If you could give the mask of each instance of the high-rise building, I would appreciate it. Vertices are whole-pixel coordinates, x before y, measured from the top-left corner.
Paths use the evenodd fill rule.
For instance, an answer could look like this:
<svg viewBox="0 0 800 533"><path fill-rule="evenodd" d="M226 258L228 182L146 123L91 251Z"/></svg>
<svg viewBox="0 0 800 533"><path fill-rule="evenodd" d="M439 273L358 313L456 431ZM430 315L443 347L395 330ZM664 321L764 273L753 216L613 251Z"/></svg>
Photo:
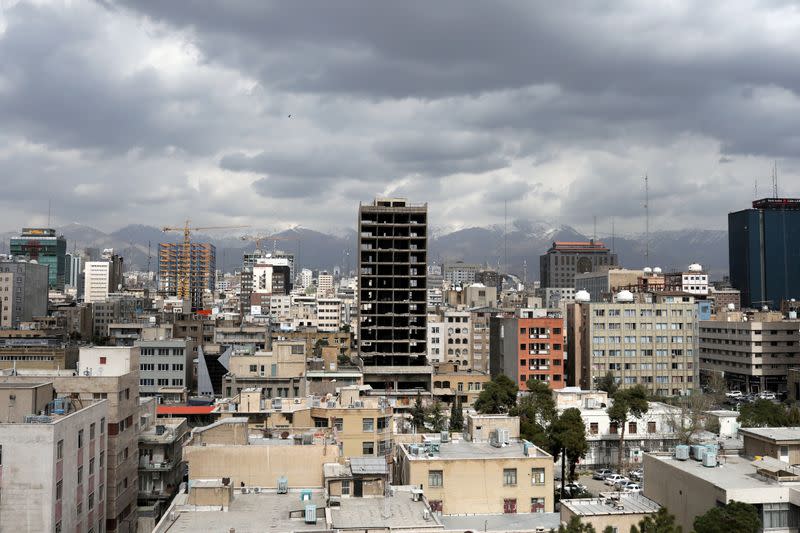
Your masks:
<svg viewBox="0 0 800 533"><path fill-rule="evenodd" d="M110 291L110 285L111 263L107 261L90 261L85 263L84 276L84 301L88 303L101 302L106 300Z"/></svg>
<svg viewBox="0 0 800 533"><path fill-rule="evenodd" d="M0 329L14 328L18 327L20 322L31 321L34 316L46 316L48 301L48 268L44 265L22 260L0 262Z"/></svg>
<svg viewBox="0 0 800 533"><path fill-rule="evenodd" d="M193 309L202 308L203 294L205 290L213 291L215 287L216 261L216 249L214 245L209 243L198 243L192 242L190 251L188 284L191 303ZM159 290L168 295L177 295L180 278L180 266L184 261L183 243L159 243Z"/></svg>
<svg viewBox="0 0 800 533"><path fill-rule="evenodd" d="M57 236L54 228L23 228L21 235L10 240L10 252L12 256L21 256L33 260L49 268L48 280L49 288L55 290L63 290L65 282L66 264L66 240L63 235Z"/></svg>
<svg viewBox="0 0 800 533"><path fill-rule="evenodd" d="M490 317L490 370L493 378L500 374L504 374L509 377L519 386L520 390L527 390L527 381L531 379L538 380L548 384L551 389L560 389L566 385L565 362L564 353L565 347L563 327L563 317L560 311L550 311L543 309L520 309L515 317Z"/></svg>
<svg viewBox="0 0 800 533"><path fill-rule="evenodd" d="M332 275L326 271L322 271L318 274L317 291L318 296L325 297L332 297L334 290L333 275Z"/></svg>
<svg viewBox="0 0 800 533"><path fill-rule="evenodd" d="M109 292L117 292L121 290L124 279L123 275L124 271L124 259L116 253L115 255L113 248L108 248L103 250L101 256L101 260L109 262Z"/></svg>
<svg viewBox="0 0 800 533"><path fill-rule="evenodd" d="M308 288L312 284L313 280L313 272L309 269L302 269L300 275L300 282L303 289Z"/></svg>
<svg viewBox="0 0 800 533"><path fill-rule="evenodd" d="M78 290L78 296L83 291L79 290L82 285L81 275L83 272L83 259L81 255L73 253L67 253L65 256L65 287L66 287Z"/></svg>
<svg viewBox="0 0 800 533"><path fill-rule="evenodd" d="M595 271L617 265L617 255L612 253L603 243L591 240L587 242L568 242L560 241L554 242L550 249L544 254L540 256L540 288L568 288L573 289L575 285L575 275Z"/></svg>
<svg viewBox="0 0 800 533"><path fill-rule="evenodd" d="M388 380L390 388L430 388L430 369L426 361L426 299L427 249L427 204L413 205L402 199L377 198L370 204L361 204L359 211L359 251L358 270L359 274L358 349L364 363L364 382L380 389L386 388ZM418 367L421 373L417 374L410 367Z"/></svg>
<svg viewBox="0 0 800 533"><path fill-rule="evenodd" d="M474 283L476 274L484 268L481 264L469 264L462 261L456 261L454 262L445 262L443 266L443 274L444 280L448 282L451 286L455 286Z"/></svg>
<svg viewBox="0 0 800 533"><path fill-rule="evenodd" d="M728 217L729 261L730 280L733 287L741 290L741 306L759 308L765 305L773 309L779 309L782 301L800 297L800 199L778 198L766 198L752 202L752 208L730 213Z"/></svg>

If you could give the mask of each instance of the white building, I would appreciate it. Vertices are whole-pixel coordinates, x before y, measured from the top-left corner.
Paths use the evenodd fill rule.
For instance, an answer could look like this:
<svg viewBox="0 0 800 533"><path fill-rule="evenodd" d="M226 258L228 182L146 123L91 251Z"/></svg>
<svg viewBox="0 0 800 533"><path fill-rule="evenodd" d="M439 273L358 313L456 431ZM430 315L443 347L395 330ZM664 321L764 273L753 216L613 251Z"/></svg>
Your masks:
<svg viewBox="0 0 800 533"><path fill-rule="evenodd" d="M429 315L427 322L427 340L428 358L429 362L442 362L442 355L445 351L446 331L444 322L441 321L441 318L435 315Z"/></svg>
<svg viewBox="0 0 800 533"><path fill-rule="evenodd" d="M84 346L80 348L77 368L79 375L94 376L121 376L131 372L139 372L140 347L136 346Z"/></svg>
<svg viewBox="0 0 800 533"><path fill-rule="evenodd" d="M323 271L320 272L318 277L317 292L319 296L327 297L333 295L334 287L333 276L327 272Z"/></svg>
<svg viewBox="0 0 800 533"><path fill-rule="evenodd" d="M111 262L106 261L90 261L85 263L84 276L85 276L84 293L84 298L85 302L89 303L105 301L108 297L109 291Z"/></svg>
<svg viewBox="0 0 800 533"><path fill-rule="evenodd" d="M303 289L308 288L313 282L313 272L309 269L302 269L300 275L300 284Z"/></svg>
<svg viewBox="0 0 800 533"><path fill-rule="evenodd" d="M328 332L336 332L340 330L342 323L343 304L341 299L336 298L317 298L317 327L319 331Z"/></svg>

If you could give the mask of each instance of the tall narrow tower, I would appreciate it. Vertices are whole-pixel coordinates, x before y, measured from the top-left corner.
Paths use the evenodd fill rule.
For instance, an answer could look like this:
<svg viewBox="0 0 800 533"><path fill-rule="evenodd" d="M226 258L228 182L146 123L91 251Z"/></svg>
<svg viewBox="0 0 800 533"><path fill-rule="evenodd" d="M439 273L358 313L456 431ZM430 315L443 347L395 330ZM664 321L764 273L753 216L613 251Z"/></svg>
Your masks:
<svg viewBox="0 0 800 533"><path fill-rule="evenodd" d="M358 341L359 354L364 363L364 380L374 388L382 389L388 386L394 389L429 388L430 376L426 377L426 333L427 217L427 204L411 205L405 199L379 198L372 203L359 205L359 241L358 274L359 278ZM419 367L420 375L415 375L414 369L409 367Z"/></svg>

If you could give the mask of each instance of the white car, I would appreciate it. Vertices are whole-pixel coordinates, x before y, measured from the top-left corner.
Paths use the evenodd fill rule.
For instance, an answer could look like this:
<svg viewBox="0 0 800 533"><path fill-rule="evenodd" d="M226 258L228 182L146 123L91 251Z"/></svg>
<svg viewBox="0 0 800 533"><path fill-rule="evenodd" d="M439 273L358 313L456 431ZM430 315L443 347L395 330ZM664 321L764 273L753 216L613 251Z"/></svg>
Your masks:
<svg viewBox="0 0 800 533"><path fill-rule="evenodd" d="M624 491L624 492L633 493L640 493L642 490L641 485L638 483L630 483L625 486Z"/></svg>
<svg viewBox="0 0 800 533"><path fill-rule="evenodd" d="M629 481L629 479L619 474L615 474L605 478L604 483L609 486L615 486L615 484L621 481Z"/></svg>
<svg viewBox="0 0 800 533"><path fill-rule="evenodd" d="M743 396L743 392L737 390L736 391L732 391L726 392L726 397L731 398L739 398Z"/></svg>
<svg viewBox="0 0 800 533"><path fill-rule="evenodd" d="M774 400L777 398L776 397L775 393L768 391L764 391L759 394L759 398L765 400Z"/></svg>

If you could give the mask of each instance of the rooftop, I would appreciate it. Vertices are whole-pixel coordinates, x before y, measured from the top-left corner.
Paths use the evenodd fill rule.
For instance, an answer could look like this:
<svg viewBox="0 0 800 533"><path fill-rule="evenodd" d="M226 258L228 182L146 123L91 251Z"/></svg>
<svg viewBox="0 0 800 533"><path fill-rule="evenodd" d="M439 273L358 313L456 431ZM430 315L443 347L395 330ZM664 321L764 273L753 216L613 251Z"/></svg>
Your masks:
<svg viewBox="0 0 800 533"><path fill-rule="evenodd" d="M525 445L521 442L511 442L508 446L496 447L487 442L453 441L439 444L439 452L434 452L432 457L427 454L413 455L409 450L409 445L402 444L409 458L413 460L431 460L482 459L551 457L549 454L532 444L528 444L529 455L525 455Z"/></svg>
<svg viewBox="0 0 800 533"><path fill-rule="evenodd" d="M387 528L394 529L419 529L424 528L441 529L441 523L435 513L429 513L426 520L424 514L428 508L424 502L412 500L410 493L400 492L396 496L379 498L342 498L340 507L330 507L331 523L332 529L357 529L361 530L374 529L383 531Z"/></svg>
<svg viewBox="0 0 800 533"><path fill-rule="evenodd" d="M739 432L746 436L750 435L777 441L800 441L800 427L775 427L771 428L740 428Z"/></svg>
<svg viewBox="0 0 800 533"><path fill-rule="evenodd" d="M704 467L701 462L693 460L677 460L674 456L647 454L652 458L667 464L688 474L702 479L725 491L747 489L763 490L778 487L778 483L757 474L756 469L751 460L741 456L720 456L721 465L714 468Z"/></svg>
<svg viewBox="0 0 800 533"><path fill-rule="evenodd" d="M562 500L561 504L577 515L582 516L609 515L640 514L649 514L657 512L660 507L658 503L640 494L634 493L629 494L621 493L616 493L614 498L602 498L570 499Z"/></svg>
<svg viewBox="0 0 800 533"><path fill-rule="evenodd" d="M503 532L512 531L517 532L557 530L561 523L559 513L519 513L515 514L496 514L452 515L439 517L446 531L492 531Z"/></svg>
<svg viewBox="0 0 800 533"><path fill-rule="evenodd" d="M216 508L199 508L187 504L188 494L178 494L174 501L174 511L175 521L170 523L169 514L154 528L154 533L166 533L206 531L228 531L234 529L238 533L272 531L278 532L301 531L319 531L325 529L324 519L318 519L318 524L306 524L303 518L289 518L290 511L303 511L307 502L299 501L299 491L290 490L289 494L280 495L275 492L262 492L258 494L241 494L236 491L227 511ZM316 504L318 508L325 507L321 492L312 492L311 503Z"/></svg>

